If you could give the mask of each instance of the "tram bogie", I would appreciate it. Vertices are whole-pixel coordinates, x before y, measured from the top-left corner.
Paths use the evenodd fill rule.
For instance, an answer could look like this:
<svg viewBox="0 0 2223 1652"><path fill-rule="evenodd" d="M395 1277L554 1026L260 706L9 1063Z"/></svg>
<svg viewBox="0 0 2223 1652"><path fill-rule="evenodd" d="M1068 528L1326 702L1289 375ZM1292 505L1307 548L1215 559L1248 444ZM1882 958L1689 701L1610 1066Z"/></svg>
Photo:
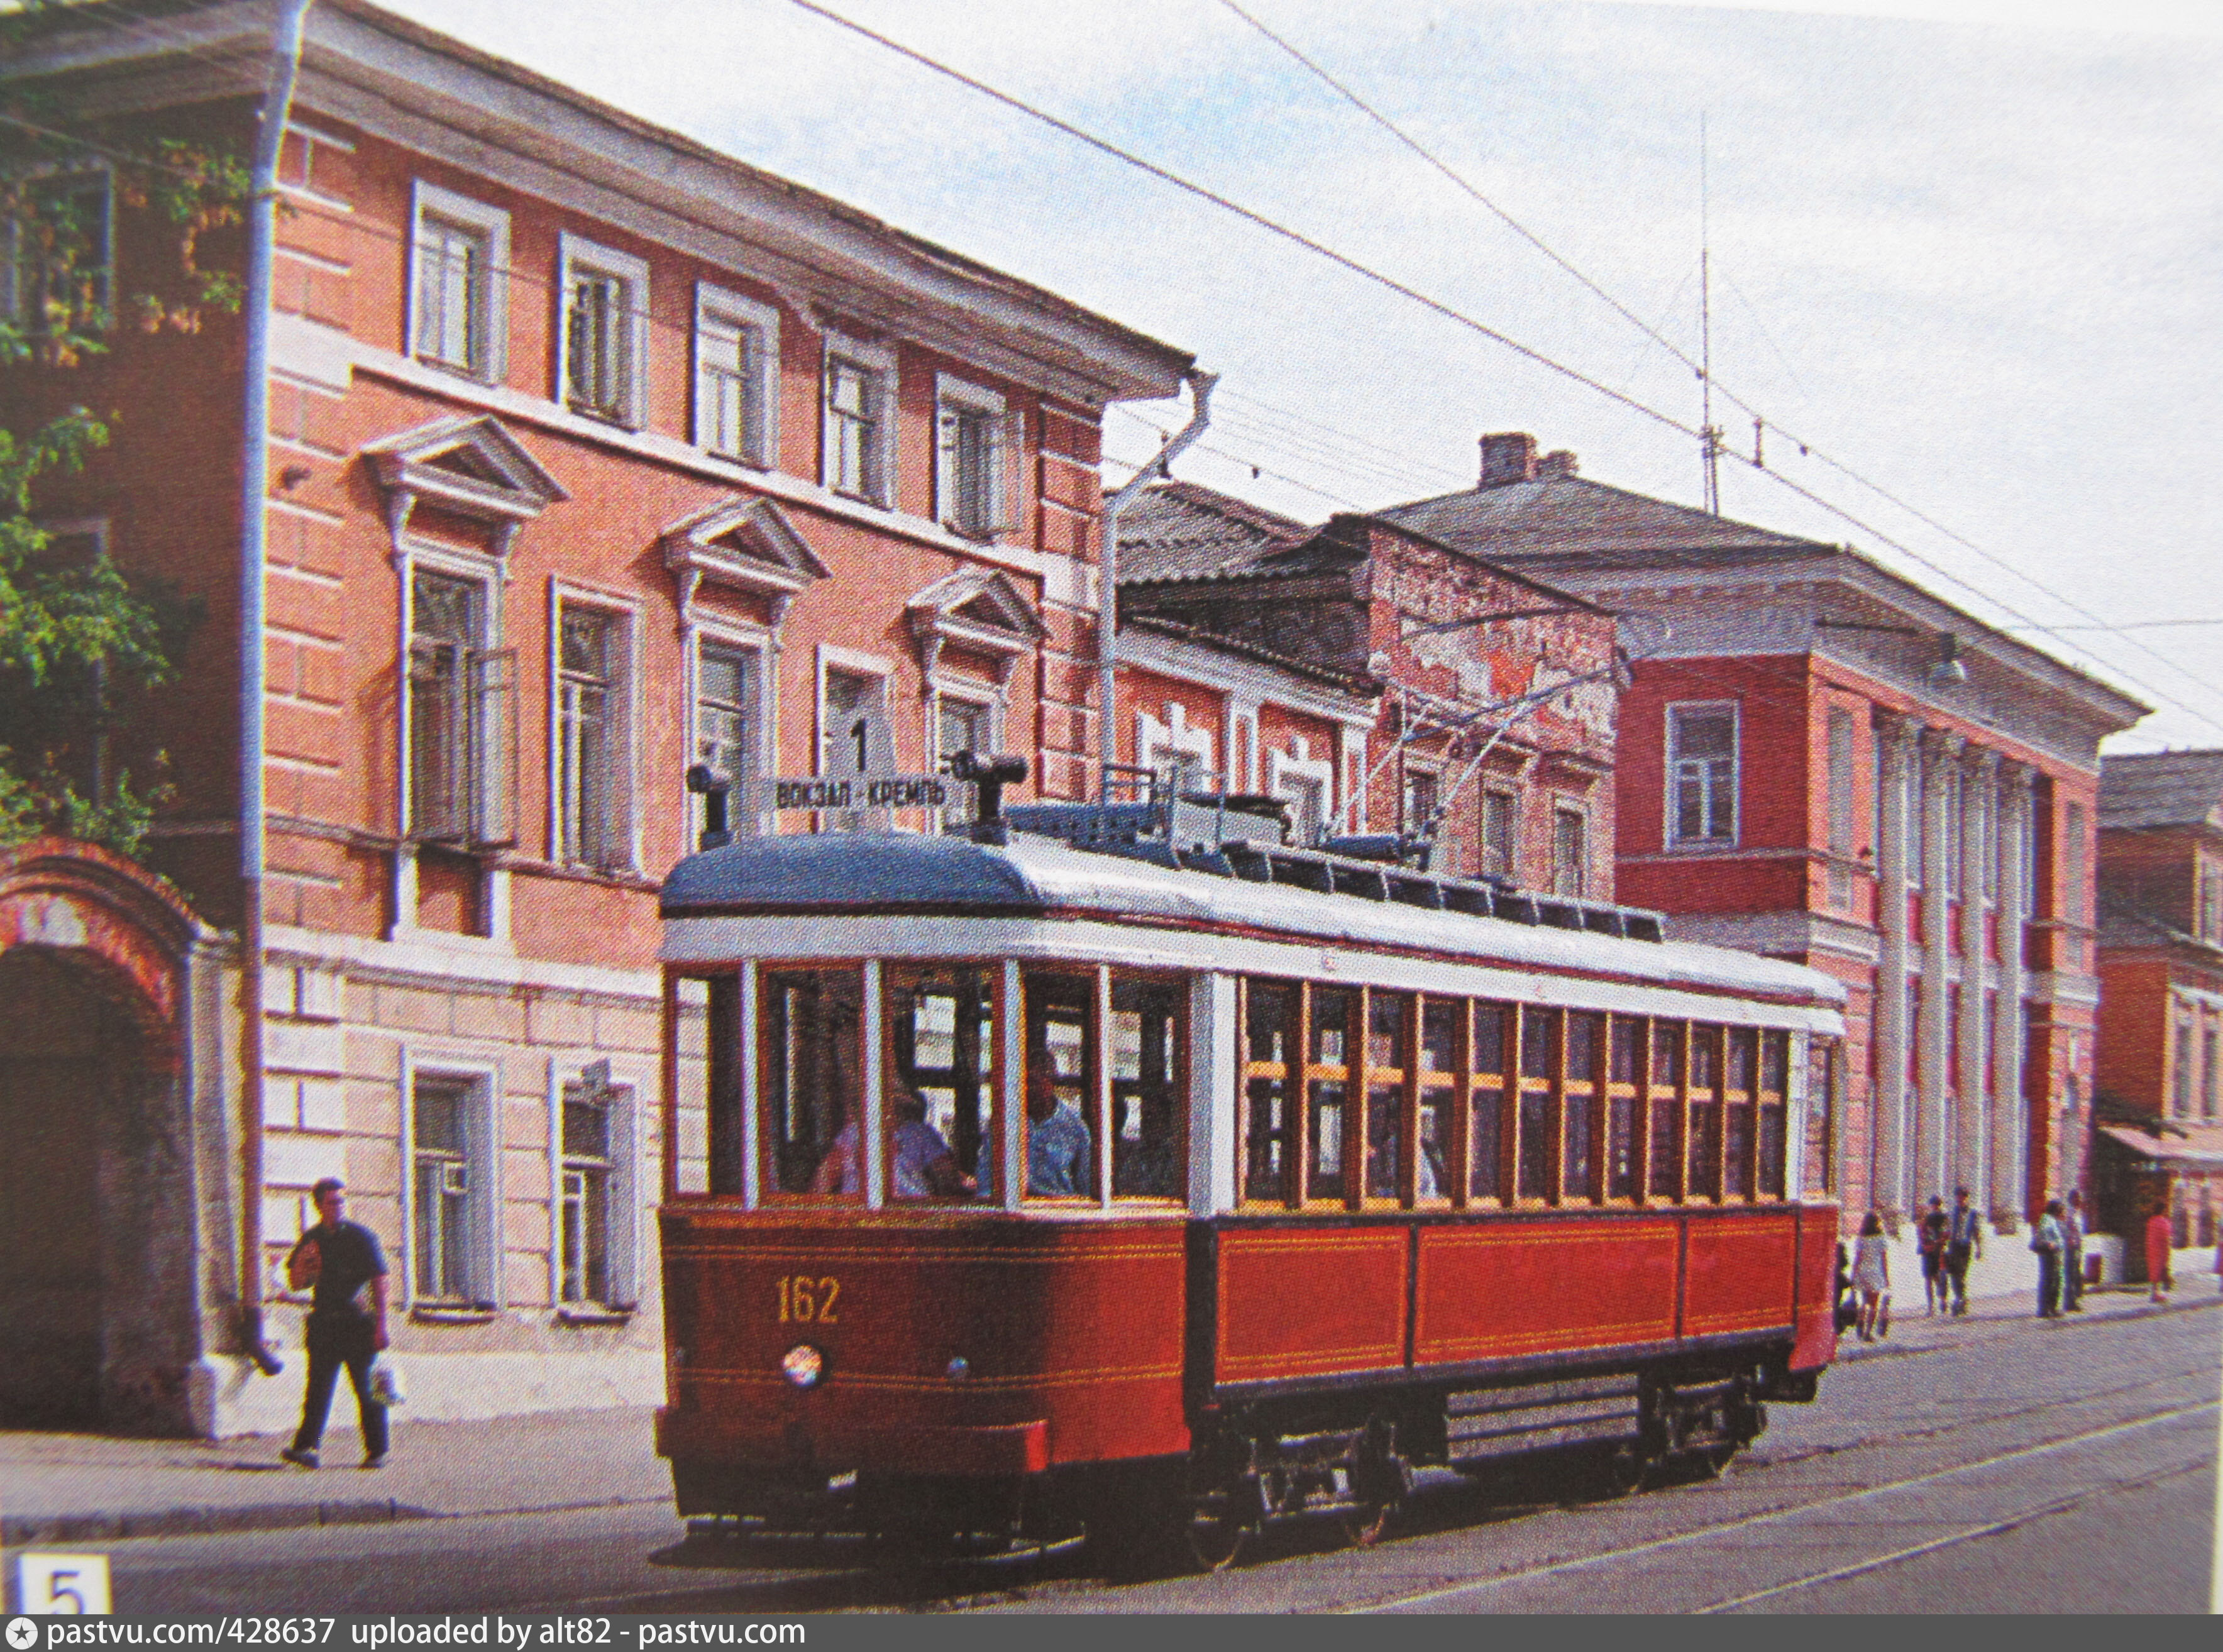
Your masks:
<svg viewBox="0 0 2223 1652"><path fill-rule="evenodd" d="M1803 1195L1808 1109L1831 1068L1842 993L1793 965L1659 942L1656 928L1621 915L1567 926L1475 914L1515 903L1439 887L1423 901L1376 870L1313 888L1106 857L1018 834L1006 843L896 835L746 840L685 862L665 891L668 1023L664 1284L671 1391L658 1427L683 1515L740 1517L779 1527L1057 1541L1085 1533L1119 1564L1225 1565L1273 1521L1336 1517L1357 1542L1382 1536L1422 1468L1481 1474L1539 1460L1593 1464L1610 1490L1718 1467L1765 1426L1764 1401L1810 1399L1833 1350L1834 1205Z"/></svg>

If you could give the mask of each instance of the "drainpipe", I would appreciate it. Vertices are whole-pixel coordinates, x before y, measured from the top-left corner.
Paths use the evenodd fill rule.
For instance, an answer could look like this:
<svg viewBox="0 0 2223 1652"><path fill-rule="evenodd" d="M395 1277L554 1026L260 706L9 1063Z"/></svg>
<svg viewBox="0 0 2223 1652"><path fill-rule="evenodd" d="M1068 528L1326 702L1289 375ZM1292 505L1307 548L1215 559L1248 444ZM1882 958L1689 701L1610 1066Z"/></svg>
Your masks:
<svg viewBox="0 0 2223 1652"><path fill-rule="evenodd" d="M1118 574L1118 527L1121 514L1151 480L1205 432L1209 424L1209 399L1219 375L1193 369L1186 377L1192 391L1193 414L1189 424L1178 432L1106 502L1102 512L1101 589L1099 605L1099 676L1100 733L1099 799L1109 801L1112 770L1116 761L1117 591Z"/></svg>
<svg viewBox="0 0 2223 1652"><path fill-rule="evenodd" d="M242 901L241 1079L240 1346L265 1375L277 1375L283 1363L266 1340L263 1323L264 1042L263 1035L265 803L264 786L265 603L268 356L278 166L300 60L305 16L312 0L279 0L269 80L261 110L248 209L249 240L244 295L244 398L241 488L239 789Z"/></svg>

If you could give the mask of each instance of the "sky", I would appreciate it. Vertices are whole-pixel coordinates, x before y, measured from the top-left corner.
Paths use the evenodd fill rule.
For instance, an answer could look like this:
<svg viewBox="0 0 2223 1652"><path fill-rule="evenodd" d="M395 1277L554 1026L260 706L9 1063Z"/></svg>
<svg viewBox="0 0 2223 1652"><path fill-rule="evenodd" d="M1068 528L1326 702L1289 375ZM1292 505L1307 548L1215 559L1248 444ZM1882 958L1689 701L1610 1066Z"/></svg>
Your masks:
<svg viewBox="0 0 2223 1652"><path fill-rule="evenodd" d="M1364 263L1594 382L1584 385L784 0L668 0L653 9L580 0L384 0L397 10L1054 291L1187 351L1222 376L1211 431L1174 473L1309 520L1471 487L1481 433L1519 430L1578 455L1585 476L1697 506L1700 424L1700 349L1701 245L1710 245L1713 372L1724 514L1859 549L2157 707L2109 751L2223 745L2223 514L2217 505L2223 396L2223 8L2201 0L2021 4L2006 27L1993 0L1874 0L1853 16L1846 5L1484 4L1426 0L1241 0L1246 12L1360 97L1492 204L1478 203L1220 0L824 0L833 9ZM1122 481L1186 415L1162 403L1108 417L1106 480ZM1533 243L1540 242L1640 320L1623 317ZM1754 467L1749 407L1765 418L1765 470Z"/></svg>

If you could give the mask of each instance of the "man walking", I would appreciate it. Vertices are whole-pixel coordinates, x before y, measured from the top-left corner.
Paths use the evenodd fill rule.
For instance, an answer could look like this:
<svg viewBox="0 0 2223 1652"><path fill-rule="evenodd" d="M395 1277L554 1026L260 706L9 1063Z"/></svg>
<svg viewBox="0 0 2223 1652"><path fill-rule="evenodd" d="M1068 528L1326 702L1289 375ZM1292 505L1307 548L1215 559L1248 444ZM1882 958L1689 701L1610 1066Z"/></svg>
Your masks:
<svg viewBox="0 0 2223 1652"><path fill-rule="evenodd" d="M2030 1247L2038 1257L2039 1267L2037 1313L2039 1317L2058 1317L2062 1248L2062 1217L2064 1207L2058 1199L2047 1202L2035 1228Z"/></svg>
<svg viewBox="0 0 2223 1652"><path fill-rule="evenodd" d="M1964 1186L1955 1188L1955 1203L1951 1214L1945 1256L1945 1267L1953 1299L1951 1311L1955 1316L1963 1316L1968 1312L1967 1273L1971 1259L1981 1253L1981 1218L1971 1202L1968 1190Z"/></svg>
<svg viewBox="0 0 2223 1652"><path fill-rule="evenodd" d="M1945 1271L1945 1252L1948 1245L1950 1222L1943 1209L1942 1196L1932 1196L1920 1222L1918 1238L1918 1255L1924 1284L1925 1313L1933 1316L1947 1306L1947 1278Z"/></svg>
<svg viewBox="0 0 2223 1652"><path fill-rule="evenodd" d="M2069 1192L2062 1223L2063 1244L2062 1305L2065 1312L2081 1312L2083 1285L2083 1202L2080 1190Z"/></svg>
<svg viewBox="0 0 2223 1652"><path fill-rule="evenodd" d="M285 1460L308 1469L318 1467L320 1442L339 1371L344 1366L356 1396L366 1469L383 1466L389 1447L387 1407L372 1397L371 1368L377 1354L387 1347L387 1267L376 1236L366 1228L344 1219L344 1185L335 1177L317 1182L312 1194L321 1221L302 1235L287 1261L288 1282L296 1289L313 1284L312 1304L306 1328L308 1368L301 1423L291 1447L280 1453Z"/></svg>

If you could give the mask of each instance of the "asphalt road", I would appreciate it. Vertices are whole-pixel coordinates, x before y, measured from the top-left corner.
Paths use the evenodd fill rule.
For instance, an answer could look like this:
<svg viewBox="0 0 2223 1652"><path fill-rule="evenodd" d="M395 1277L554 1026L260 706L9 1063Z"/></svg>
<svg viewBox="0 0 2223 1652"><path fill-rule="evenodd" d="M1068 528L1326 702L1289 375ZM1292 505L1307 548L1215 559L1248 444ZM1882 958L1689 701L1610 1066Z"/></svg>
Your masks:
<svg viewBox="0 0 2223 1652"><path fill-rule="evenodd" d="M110 1545L117 1611L167 1613L534 1611L775 1612L872 1608L1056 1611L2207 1611L2209 1608L2223 1310L2094 1321L1972 1322L1942 1347L1852 1360L1829 1373L1815 1406L1771 1406L1769 1431L1716 1481L1678 1486L1616 1501L1582 1501L1578 1477L1556 1470L1493 1488L1429 1474L1396 1535L1371 1550L1347 1548L1332 1522L1277 1530L1239 1567L1214 1576L1115 1586L1089 1573L1085 1558L923 1566L855 1542L691 1537L668 1513L643 1509L150 1540Z"/></svg>

